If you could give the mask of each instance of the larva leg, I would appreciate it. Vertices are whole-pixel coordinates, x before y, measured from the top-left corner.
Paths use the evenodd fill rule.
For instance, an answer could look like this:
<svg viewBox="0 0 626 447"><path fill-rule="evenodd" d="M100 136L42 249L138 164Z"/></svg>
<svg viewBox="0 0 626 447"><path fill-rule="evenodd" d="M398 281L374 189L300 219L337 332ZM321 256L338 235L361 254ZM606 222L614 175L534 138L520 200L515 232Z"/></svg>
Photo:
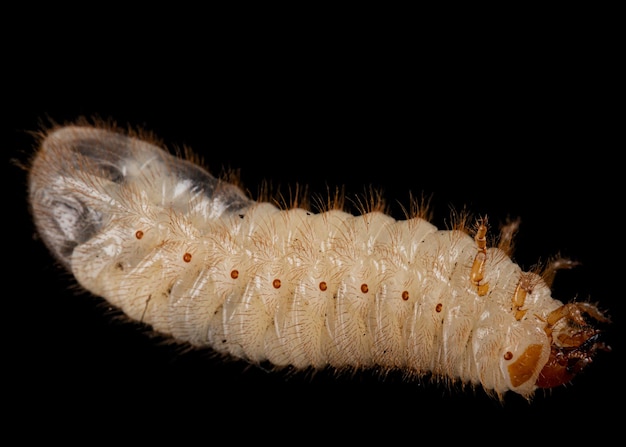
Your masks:
<svg viewBox="0 0 626 447"><path fill-rule="evenodd" d="M486 218L478 220L477 228L478 226L474 239L478 248L478 252L475 256L471 270L470 277L472 283L477 289L478 295L483 296L487 294L489 287L488 283L480 283L484 278L484 272L487 255L486 243L487 223Z"/></svg>
<svg viewBox="0 0 626 447"><path fill-rule="evenodd" d="M579 302L565 304L551 312L547 318L545 331L552 340L550 357L540 373L536 385L543 388L554 387L569 382L573 377L584 369L592 360L596 351L600 350L609 351L610 347L600 341L600 332L588 323L584 317L585 314L597 321L605 323L610 321L594 304Z"/></svg>
<svg viewBox="0 0 626 447"><path fill-rule="evenodd" d="M507 223L502 226L500 232L500 237L498 243L498 248L504 252L509 256L511 256L513 251L513 243L514 237L517 232L519 228L520 222L520 218L513 220L508 220Z"/></svg>
<svg viewBox="0 0 626 447"><path fill-rule="evenodd" d="M524 305L527 295L532 292L533 285L532 284L532 275L527 273L521 275L519 282L516 287L513 297L513 303L515 314L515 318L518 322L523 318L527 311L522 308Z"/></svg>
<svg viewBox="0 0 626 447"><path fill-rule="evenodd" d="M551 260L543 271L542 276L543 279L550 288L554 281L557 271L560 270L571 269L581 264L568 258L558 257Z"/></svg>

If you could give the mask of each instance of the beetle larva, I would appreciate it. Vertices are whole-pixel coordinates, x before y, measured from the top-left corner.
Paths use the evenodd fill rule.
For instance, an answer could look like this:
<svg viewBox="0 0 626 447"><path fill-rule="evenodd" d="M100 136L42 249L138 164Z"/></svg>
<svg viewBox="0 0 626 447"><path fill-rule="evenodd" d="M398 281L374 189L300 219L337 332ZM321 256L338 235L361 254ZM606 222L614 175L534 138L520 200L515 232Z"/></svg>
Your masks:
<svg viewBox="0 0 626 447"><path fill-rule="evenodd" d="M560 266L556 260L542 272L525 272L512 260L505 246L487 246L487 220L479 218L473 236L463 229L441 230L419 216L398 220L378 210L356 215L335 208L316 213L300 208L281 209L268 202L251 200L238 186L216 178L191 161L173 155L147 140L102 126L72 125L55 127L42 136L40 148L33 160L29 177L30 204L37 229L51 252L74 276L82 287L122 310L131 319L143 322L177 341L214 350L256 364L269 362L277 367L401 370L412 376L432 375L475 385L500 396L511 390L529 399L538 388L551 388L568 382L590 362L598 350L607 348L593 323L609 320L594 304L583 302L563 303L551 297L550 278Z"/></svg>

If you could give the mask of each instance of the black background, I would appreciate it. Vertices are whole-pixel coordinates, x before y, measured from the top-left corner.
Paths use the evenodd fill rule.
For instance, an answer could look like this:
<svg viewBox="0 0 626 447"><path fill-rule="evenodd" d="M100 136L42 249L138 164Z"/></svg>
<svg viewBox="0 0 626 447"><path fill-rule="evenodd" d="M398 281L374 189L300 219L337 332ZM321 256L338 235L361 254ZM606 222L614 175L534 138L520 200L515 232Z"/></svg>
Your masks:
<svg viewBox="0 0 626 447"><path fill-rule="evenodd" d="M492 440L536 439L545 428L545 437L562 442L617 432L613 416L622 400L624 380L619 361L623 351L623 228L620 168L623 138L613 139L621 120L610 110L616 103L614 59L596 43L582 38L570 44L528 49L524 43L502 48L453 44L444 50L431 50L428 43L393 51L393 45L340 46L327 53L312 42L304 49L268 47L248 40L234 51L213 43L187 59L161 59L157 50L148 56L134 48L100 46L94 56L78 54L61 44L40 47L13 67L4 150L7 172L4 183L10 205L5 217L7 238L4 313L6 328L5 370L14 378L6 384L17 398L11 403L13 417L45 424L48 435L71 436L78 425L92 438L122 427L163 437L172 432L212 436L222 429L233 439L286 440L383 439L408 439L416 443L428 433ZM35 235L26 201L26 173L13 162L26 162L34 150L33 132L50 121L70 122L82 116L110 118L122 125L151 130L171 148L190 146L213 172L227 167L240 170L242 182L253 191L264 179L285 187L300 184L322 194L328 186L344 186L349 197L371 186L381 188L395 217L402 217L395 201L408 205L408 192L432 195L433 222L443 228L453 207L490 215L491 222L521 216L515 259L526 269L558 252L583 263L576 270L560 272L554 287L555 298L567 301L574 298L595 300L614 319L606 334L614 352L600 354L593 365L569 385L536 396L530 403L511 393L502 404L482 392L406 382L395 376L383 381L372 374L335 377L329 373L287 376L213 358L208 352L185 352L138 327L120 320L100 300L76 290L70 277L59 269Z"/></svg>

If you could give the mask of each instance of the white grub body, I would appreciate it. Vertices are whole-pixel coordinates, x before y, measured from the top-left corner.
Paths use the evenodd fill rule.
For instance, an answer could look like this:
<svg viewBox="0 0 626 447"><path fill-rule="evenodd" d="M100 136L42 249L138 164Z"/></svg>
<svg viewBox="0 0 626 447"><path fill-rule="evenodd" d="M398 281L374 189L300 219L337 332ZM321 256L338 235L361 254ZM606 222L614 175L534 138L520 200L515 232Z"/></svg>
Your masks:
<svg viewBox="0 0 626 447"><path fill-rule="evenodd" d="M337 209L316 213L298 208L283 210L270 203L251 201L236 187L216 179L189 162L176 157L137 136L127 136L110 129L88 126L57 127L44 136L30 174L30 199L37 228L50 249L71 272L82 287L122 310L128 317L147 324L178 341L212 349L257 364L268 361L277 367L400 370L411 376L431 375L476 385L499 395L511 390L528 397L535 391L537 377L550 354L551 342L544 329L547 316L564 304L552 298L548 286L536 275L525 272L498 248L487 248L484 282L489 284L488 292L481 297L469 276L478 250L474 238L460 230L440 230L420 217L398 220L377 211L357 216ZM529 346L539 346L538 363L524 378L511 378L510 365L523 357ZM523 318L517 318L512 298L523 274L535 285L526 298Z"/></svg>

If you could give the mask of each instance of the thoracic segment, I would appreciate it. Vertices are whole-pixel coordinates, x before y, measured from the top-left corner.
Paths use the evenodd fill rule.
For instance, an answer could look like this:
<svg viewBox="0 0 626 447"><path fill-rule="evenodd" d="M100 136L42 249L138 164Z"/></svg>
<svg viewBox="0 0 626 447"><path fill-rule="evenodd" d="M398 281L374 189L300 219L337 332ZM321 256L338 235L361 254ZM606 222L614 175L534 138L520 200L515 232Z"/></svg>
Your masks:
<svg viewBox="0 0 626 447"><path fill-rule="evenodd" d="M598 332L585 322L582 313L604 322L604 315L592 304L564 304L552 298L548 287L539 275L523 272L501 249L486 246L487 220L479 220L474 240L463 231L442 231L420 218L398 221L378 211L358 216L337 210L316 214L302 209L280 210L271 204L249 201L237 187L220 182L198 167L167 154L151 144L101 129L70 127L48 134L34 163L30 178L30 196L36 223L47 244L84 287L119 307L131 318L150 324L154 329L181 341L214 349L256 363L269 361L278 366L401 369L413 375L435 374L479 385L498 394L511 390L529 397L536 388L563 383L579 372L604 345L597 340Z"/></svg>

